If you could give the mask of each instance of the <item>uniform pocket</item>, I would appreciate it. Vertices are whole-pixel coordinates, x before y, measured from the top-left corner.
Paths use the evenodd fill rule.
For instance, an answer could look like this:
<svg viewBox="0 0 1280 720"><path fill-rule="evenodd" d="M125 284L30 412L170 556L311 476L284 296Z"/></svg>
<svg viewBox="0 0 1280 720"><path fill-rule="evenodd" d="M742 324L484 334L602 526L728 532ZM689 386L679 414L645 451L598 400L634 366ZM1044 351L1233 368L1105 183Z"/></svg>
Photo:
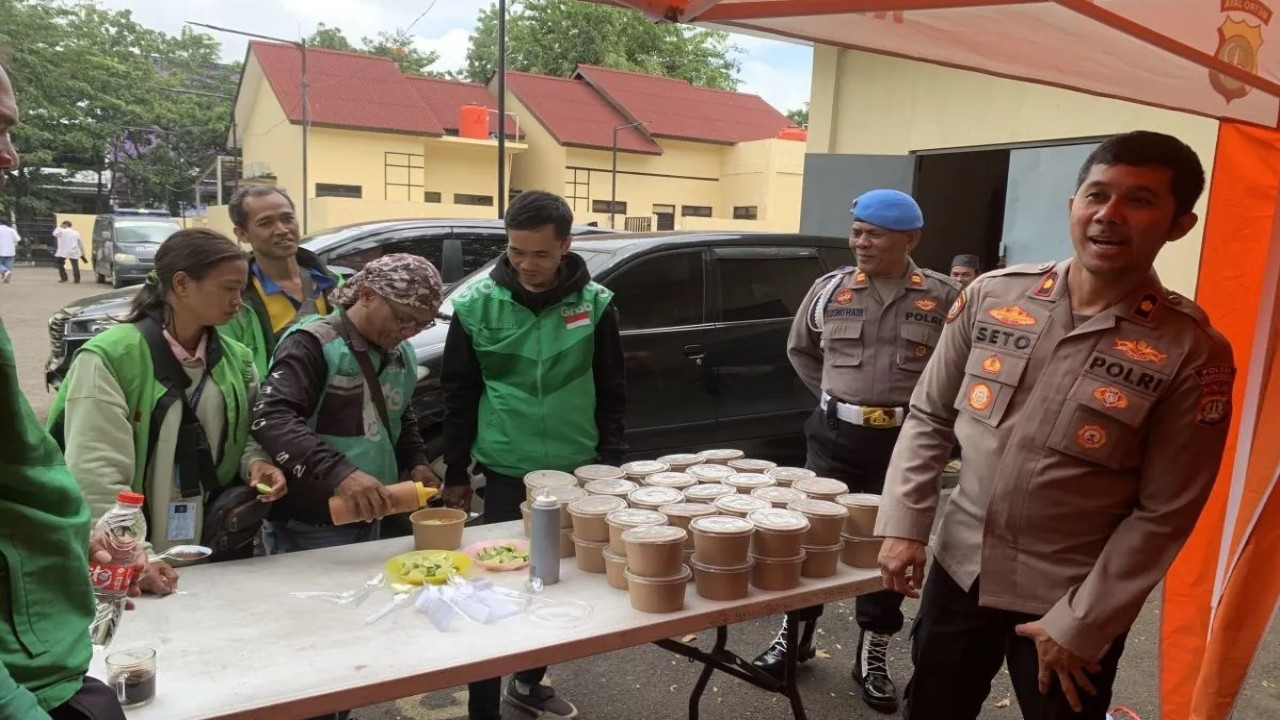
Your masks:
<svg viewBox="0 0 1280 720"><path fill-rule="evenodd" d="M916 324L901 324L899 328L900 339L897 356L897 363L900 368L911 371L922 372L937 345L941 331L933 327Z"/></svg>
<svg viewBox="0 0 1280 720"><path fill-rule="evenodd" d="M862 339L864 320L854 320L842 319L833 321L828 320L823 329L821 344L824 349L831 349L843 355L852 355L856 351L859 357L859 364L863 344Z"/></svg>
<svg viewBox="0 0 1280 720"><path fill-rule="evenodd" d="M999 426L1017 388L1017 383L1007 384L985 377L980 377L967 374L954 404L957 410L993 427Z"/></svg>
<svg viewBox="0 0 1280 720"><path fill-rule="evenodd" d="M0 537L0 562L4 566L0 571L4 573L7 586L0 591L8 595L8 602L0 603L0 615L8 615L4 619L14 631L19 642L30 657L36 657L46 652L47 647L37 634L34 624L24 576L24 570L20 554L7 537Z"/></svg>
<svg viewBox="0 0 1280 720"><path fill-rule="evenodd" d="M1150 412L1154 398L1098 379L1085 374L1076 380L1056 421L1048 443L1051 449L1113 469L1129 469L1138 467L1141 462L1140 428Z"/></svg>
<svg viewBox="0 0 1280 720"><path fill-rule="evenodd" d="M364 411L364 380L362 375L350 375L334 374L328 379L324 394L319 403L316 412L318 424L317 431L323 434L339 437L366 437Z"/></svg>

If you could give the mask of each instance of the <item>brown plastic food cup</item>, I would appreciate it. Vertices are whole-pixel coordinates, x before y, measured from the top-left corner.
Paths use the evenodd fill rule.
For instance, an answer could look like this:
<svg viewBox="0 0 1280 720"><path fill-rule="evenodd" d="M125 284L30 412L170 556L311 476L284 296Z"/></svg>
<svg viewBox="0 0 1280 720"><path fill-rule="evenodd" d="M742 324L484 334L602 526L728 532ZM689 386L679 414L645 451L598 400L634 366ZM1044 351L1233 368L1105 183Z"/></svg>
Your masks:
<svg viewBox="0 0 1280 720"><path fill-rule="evenodd" d="M837 572L840 557L844 547L843 542L827 547L803 547L805 557L801 569L801 576L808 578L829 578Z"/></svg>
<svg viewBox="0 0 1280 720"><path fill-rule="evenodd" d="M740 494L749 494L757 488L768 487L776 485L776 481L768 476L763 474L755 473L743 473L739 472L725 478L721 483L735 488Z"/></svg>
<svg viewBox="0 0 1280 720"><path fill-rule="evenodd" d="M680 574L666 578L645 578L634 574L630 568L623 571L628 582L628 593L632 607L636 610L649 613L661 613L676 612L683 609L686 586L692 574L688 567L680 566Z"/></svg>
<svg viewBox="0 0 1280 720"><path fill-rule="evenodd" d="M590 542L574 537L576 566L584 572L593 573L602 573L607 572L602 552L608 546L608 542Z"/></svg>
<svg viewBox="0 0 1280 720"><path fill-rule="evenodd" d="M764 473L768 470L775 468L777 464L773 462L765 460L746 458L727 461L728 466L741 473Z"/></svg>
<svg viewBox="0 0 1280 720"><path fill-rule="evenodd" d="M606 522L609 528L609 538L610 548L616 555L626 556L626 547L621 535L627 530L636 527L666 525L668 521L667 517L659 511L636 508L626 508L610 512L606 517Z"/></svg>
<svg viewBox="0 0 1280 720"><path fill-rule="evenodd" d="M690 521L689 530L694 537L695 554L702 563L715 567L738 567L747 562L754 527L752 523L744 518L722 515L713 515L696 518Z"/></svg>
<svg viewBox="0 0 1280 720"><path fill-rule="evenodd" d="M703 451L699 453L705 463L721 464L726 465L730 461L745 458L745 452L735 449L712 449Z"/></svg>
<svg viewBox="0 0 1280 720"><path fill-rule="evenodd" d="M881 498L880 494L854 493L837 496L834 501L847 509L847 515L844 525L844 534L859 537L874 537L874 530Z"/></svg>
<svg viewBox="0 0 1280 720"><path fill-rule="evenodd" d="M802 553L802 545L805 535L810 527L809 521L802 513L785 509L769 508L752 512L747 518L755 527L751 544L751 554L757 557L780 560L796 557Z"/></svg>
<svg viewBox="0 0 1280 720"><path fill-rule="evenodd" d="M841 555L841 562L851 567L863 569L879 569L878 557L883 540L882 538L876 538L856 537L848 535L842 535L843 547Z"/></svg>
<svg viewBox="0 0 1280 720"><path fill-rule="evenodd" d="M639 487L638 483L622 478L604 479L590 481L583 487L590 495L605 495L624 498Z"/></svg>
<svg viewBox="0 0 1280 720"><path fill-rule="evenodd" d="M700 455L688 453L682 453L663 456L658 458L656 461L667 464L672 471L682 472L689 467L702 463L702 459Z"/></svg>
<svg viewBox="0 0 1280 720"><path fill-rule="evenodd" d="M633 507L654 510L666 505L683 502L684 496L680 490L671 487L649 486L642 486L628 494L627 499L628 504Z"/></svg>
<svg viewBox="0 0 1280 720"><path fill-rule="evenodd" d="M572 474L554 470L538 470L526 474L523 480L526 491L526 501L532 500L536 490L543 488L558 487L573 487L579 484L577 478Z"/></svg>
<svg viewBox="0 0 1280 720"><path fill-rule="evenodd" d="M685 498L686 502L691 502L711 504L718 498L727 495L738 494L734 488L718 483L701 483L684 490Z"/></svg>
<svg viewBox="0 0 1280 720"><path fill-rule="evenodd" d="M805 498L787 505L788 509L799 511L810 520L810 528L804 540L805 545L817 547L828 547L840 543L847 515L847 508L835 502Z"/></svg>
<svg viewBox="0 0 1280 720"><path fill-rule="evenodd" d="M727 495L716 499L713 503L719 513L745 518L752 512L772 507L767 501L747 495L736 494L734 495Z"/></svg>
<svg viewBox="0 0 1280 720"><path fill-rule="evenodd" d="M800 555L786 559L774 559L751 556L754 563L751 584L760 589L770 591L782 591L791 590L799 585L804 557L803 551Z"/></svg>
<svg viewBox="0 0 1280 720"><path fill-rule="evenodd" d="M596 464L579 467L573 473L583 485L596 480L625 479L626 475L620 467L608 465Z"/></svg>
<svg viewBox="0 0 1280 720"><path fill-rule="evenodd" d="M791 487L796 480L816 477L816 472L804 468L788 467L776 467L765 471L765 474L775 479L779 485L786 487Z"/></svg>
<svg viewBox="0 0 1280 720"><path fill-rule="evenodd" d="M721 601L738 600L747 597L754 563L751 559L739 567L722 568L702 563L695 554L690 563L693 571L696 591L699 596L707 599Z"/></svg>
<svg viewBox="0 0 1280 720"><path fill-rule="evenodd" d="M681 472L676 472L664 471L647 476L642 483L648 486L655 486L668 487L683 491L698 484L697 480L688 474Z"/></svg>
<svg viewBox="0 0 1280 720"><path fill-rule="evenodd" d="M723 483L723 480L731 475L737 474L737 471L725 465L709 463L704 463L689 467L684 472L695 478L699 483Z"/></svg>
<svg viewBox="0 0 1280 720"><path fill-rule="evenodd" d="M846 483L831 478L814 477L795 480L790 486L804 493L814 499L833 500L838 496L849 493Z"/></svg>
<svg viewBox="0 0 1280 720"><path fill-rule="evenodd" d="M413 531L415 549L420 550L438 549L443 550L453 550L460 547L467 514L461 510L449 508L429 508L416 511L409 516Z"/></svg>
<svg viewBox="0 0 1280 720"><path fill-rule="evenodd" d="M792 503L807 498L804 494L791 488L775 485L753 489L749 494L753 497L762 499L770 503L773 507L782 509L786 508Z"/></svg>
<svg viewBox="0 0 1280 720"><path fill-rule="evenodd" d="M606 519L608 513L627 507L624 498L606 495L593 495L581 498L569 504L567 508L572 520L572 524L575 538L591 542L609 542L609 529Z"/></svg>
<svg viewBox="0 0 1280 720"><path fill-rule="evenodd" d="M561 529L560 540L560 544L561 558L565 558L574 557L576 553L576 548L573 539L572 529Z"/></svg>
<svg viewBox="0 0 1280 720"><path fill-rule="evenodd" d="M637 482L641 482L650 475L670 471L670 466L662 462L645 460L630 462L620 466L627 478Z"/></svg>
<svg viewBox="0 0 1280 720"><path fill-rule="evenodd" d="M683 502L663 506L658 510L667 516L669 524L687 530L692 519L698 517L716 514L716 509L711 504ZM693 549L693 535L689 535L686 542L686 549Z"/></svg>
<svg viewBox="0 0 1280 720"><path fill-rule="evenodd" d="M614 554L606 542L602 555L606 569L607 582L610 587L621 590L628 590L628 583L625 576L625 571L627 564L626 556Z"/></svg>
<svg viewBox="0 0 1280 720"><path fill-rule="evenodd" d="M630 528L621 535L626 548L626 555L628 567L632 574L648 578L664 578L677 575L683 563L687 532L680 528L667 525Z"/></svg>

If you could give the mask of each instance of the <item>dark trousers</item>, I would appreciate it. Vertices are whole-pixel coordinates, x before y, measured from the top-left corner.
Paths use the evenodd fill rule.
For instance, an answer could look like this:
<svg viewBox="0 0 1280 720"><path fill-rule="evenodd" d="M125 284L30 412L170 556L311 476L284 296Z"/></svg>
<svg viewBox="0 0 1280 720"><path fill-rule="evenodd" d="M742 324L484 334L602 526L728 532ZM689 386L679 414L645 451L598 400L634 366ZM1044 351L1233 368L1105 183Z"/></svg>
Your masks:
<svg viewBox="0 0 1280 720"><path fill-rule="evenodd" d="M486 483L483 489L484 508L483 524L491 524L521 519L520 504L526 499L523 479L496 473L482 466L476 471L485 475ZM501 716L500 702L502 689L501 678L493 678L469 683L468 717L472 720L498 720ZM514 673L514 679L529 685L539 685L546 675L547 667L541 667Z"/></svg>
<svg viewBox="0 0 1280 720"><path fill-rule="evenodd" d="M821 476L840 480L848 485L850 492L882 494L889 461L901 428L877 429L854 425L837 419L834 413L818 409L805 424L807 444L807 467ZM903 629L904 619L901 608L905 596L885 590L856 597L855 603L857 624L862 630L879 634L892 635ZM834 409L836 404L830 403L829 408Z"/></svg>
<svg viewBox="0 0 1280 720"><path fill-rule="evenodd" d="M66 263L70 263L73 273L74 283L80 283L81 279L79 264L79 259L73 258L58 258L58 268L61 281L68 281L68 274L66 270Z"/></svg>
<svg viewBox="0 0 1280 720"><path fill-rule="evenodd" d="M97 679L86 676L79 691L66 702L50 710L48 715L54 720L125 720L126 716L113 690Z"/></svg>
<svg viewBox="0 0 1280 720"><path fill-rule="evenodd" d="M991 688L991 681L1005 661L1024 720L1104 720L1112 698L1112 688L1127 635L1118 636L1100 662L1102 672L1088 676L1099 693L1093 697L1079 690L1084 712L1076 713L1069 705L1055 675L1049 694L1041 694L1038 687L1038 656L1033 642L1014 633L1017 625L1041 619L1037 616L979 606L979 582L966 592L938 563L932 564L918 613L911 632L914 674L906 690L905 719L910 720L977 720Z"/></svg>

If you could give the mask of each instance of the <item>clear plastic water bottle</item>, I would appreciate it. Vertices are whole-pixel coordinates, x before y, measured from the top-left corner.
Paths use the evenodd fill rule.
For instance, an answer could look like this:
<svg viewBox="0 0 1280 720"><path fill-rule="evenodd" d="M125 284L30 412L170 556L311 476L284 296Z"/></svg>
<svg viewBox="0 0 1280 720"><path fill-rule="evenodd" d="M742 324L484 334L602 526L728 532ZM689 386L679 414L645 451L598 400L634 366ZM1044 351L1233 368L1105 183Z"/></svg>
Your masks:
<svg viewBox="0 0 1280 720"><path fill-rule="evenodd" d="M540 591L543 586L554 584L559 581L560 559L561 510L559 501L548 494L539 494L534 497L530 510L530 585L536 591Z"/></svg>
<svg viewBox="0 0 1280 720"><path fill-rule="evenodd" d="M94 536L103 540L102 544L111 555L111 561L101 562L90 556L89 570L91 582L97 602L96 616L90 628L92 640L95 645L106 646L111 642L123 611L128 589L134 578L138 555L145 552L146 522L143 510L144 498L142 494L124 491L117 494L116 506L101 517L94 530Z"/></svg>

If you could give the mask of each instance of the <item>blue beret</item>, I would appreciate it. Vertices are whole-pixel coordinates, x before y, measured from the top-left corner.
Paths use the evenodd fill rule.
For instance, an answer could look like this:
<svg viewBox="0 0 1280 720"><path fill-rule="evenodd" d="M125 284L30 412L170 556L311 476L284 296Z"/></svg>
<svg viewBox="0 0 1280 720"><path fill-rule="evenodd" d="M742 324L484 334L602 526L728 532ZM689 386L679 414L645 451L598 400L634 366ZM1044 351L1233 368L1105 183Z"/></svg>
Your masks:
<svg viewBox="0 0 1280 720"><path fill-rule="evenodd" d="M866 192L854 200L851 210L851 214L854 220L869 223L893 231L904 232L922 228L924 223L922 211L917 203L911 196L897 190L885 189L877 189Z"/></svg>

